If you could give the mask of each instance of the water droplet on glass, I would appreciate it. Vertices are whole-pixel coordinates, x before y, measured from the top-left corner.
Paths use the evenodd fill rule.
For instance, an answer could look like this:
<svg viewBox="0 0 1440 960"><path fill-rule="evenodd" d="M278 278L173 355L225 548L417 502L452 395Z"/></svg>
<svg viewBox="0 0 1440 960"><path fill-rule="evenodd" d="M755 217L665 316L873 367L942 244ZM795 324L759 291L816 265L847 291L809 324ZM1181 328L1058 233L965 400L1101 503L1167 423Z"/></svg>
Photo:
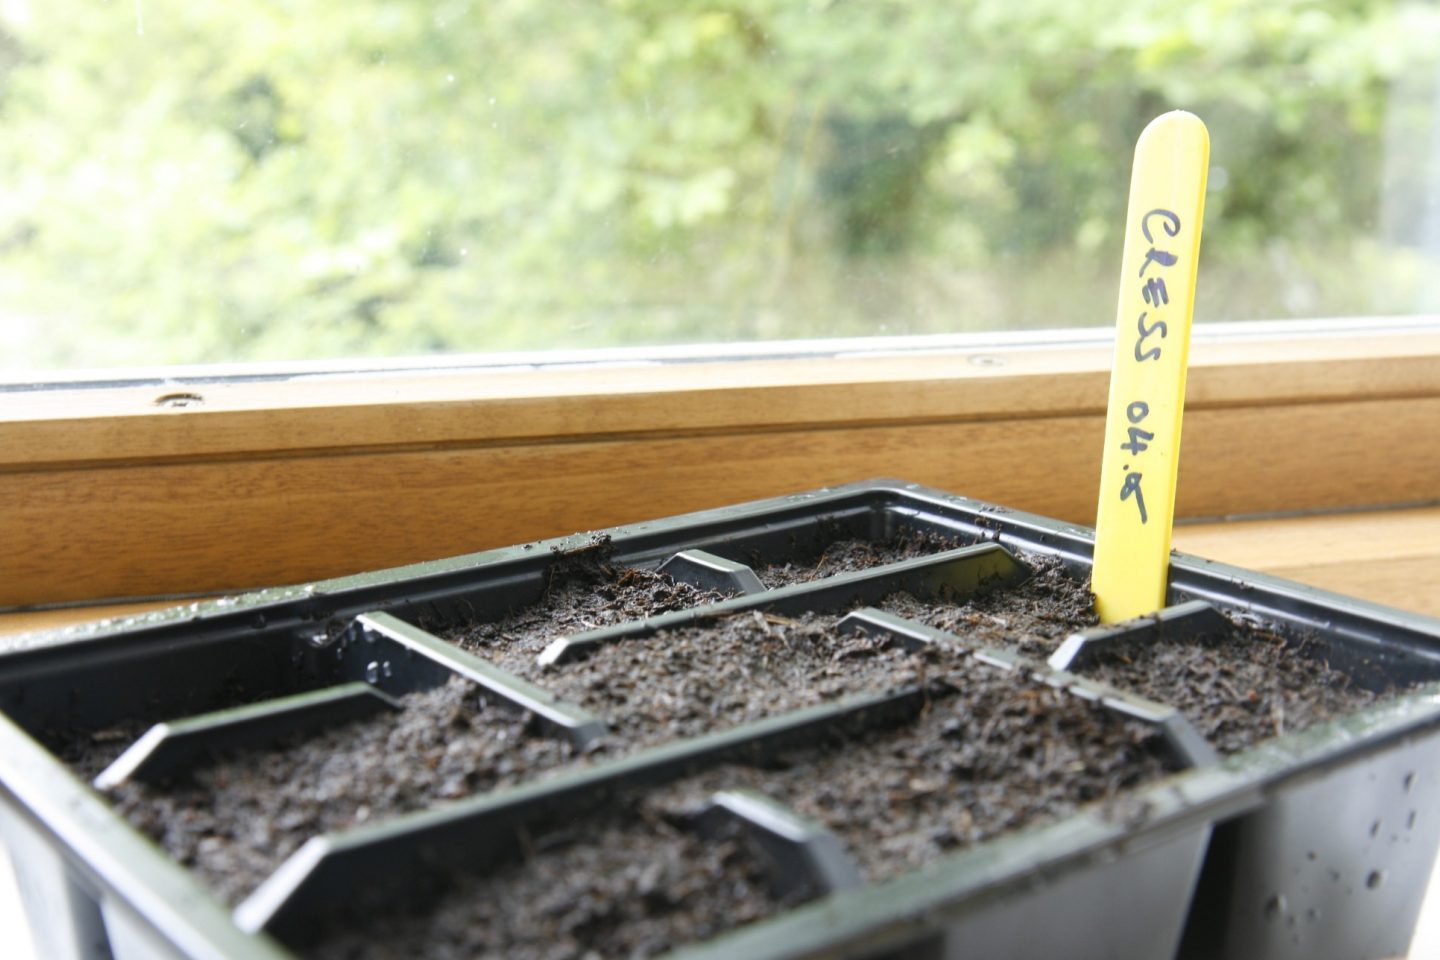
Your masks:
<svg viewBox="0 0 1440 960"><path fill-rule="evenodd" d="M1385 875L1383 871L1373 870L1367 875L1366 882L1366 887L1373 890L1378 888L1384 883Z"/></svg>
<svg viewBox="0 0 1440 960"><path fill-rule="evenodd" d="M1277 894L1270 897L1267 901L1264 908L1265 916L1267 920L1272 920L1286 912L1288 908L1287 900L1283 894Z"/></svg>
<svg viewBox="0 0 1440 960"><path fill-rule="evenodd" d="M373 684L377 683L381 675L381 667L378 662L372 661L365 667L365 678L367 682Z"/></svg>

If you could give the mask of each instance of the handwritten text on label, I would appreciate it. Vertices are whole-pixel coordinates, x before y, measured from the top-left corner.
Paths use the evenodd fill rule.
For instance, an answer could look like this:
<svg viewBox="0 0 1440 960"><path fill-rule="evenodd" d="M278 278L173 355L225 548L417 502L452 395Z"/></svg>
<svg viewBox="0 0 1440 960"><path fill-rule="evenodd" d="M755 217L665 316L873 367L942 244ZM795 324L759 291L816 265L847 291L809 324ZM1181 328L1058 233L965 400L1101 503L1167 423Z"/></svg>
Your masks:
<svg viewBox="0 0 1440 960"><path fill-rule="evenodd" d="M1151 308L1140 313L1137 322L1138 335L1133 350L1134 362L1138 364L1162 359L1161 342L1167 337L1168 327L1158 315L1171 301L1162 275L1164 270L1175 265L1179 259L1175 254L1158 248L1151 222L1158 217L1160 229L1171 238L1178 237L1182 225L1179 217L1171 211L1158 208L1149 211L1140 218L1141 233L1151 245L1139 269L1139 277L1145 280L1141 290L1142 300ZM1134 500L1142 525L1149 522L1142 485L1143 473L1138 462L1155 437L1154 433L1139 426L1149 414L1150 406L1144 398L1129 402L1126 413L1129 422L1128 439L1119 446L1136 462L1123 464L1122 469L1126 471L1118 496L1122 502ZM1146 273L1152 264L1157 265L1157 272L1147 278Z"/></svg>

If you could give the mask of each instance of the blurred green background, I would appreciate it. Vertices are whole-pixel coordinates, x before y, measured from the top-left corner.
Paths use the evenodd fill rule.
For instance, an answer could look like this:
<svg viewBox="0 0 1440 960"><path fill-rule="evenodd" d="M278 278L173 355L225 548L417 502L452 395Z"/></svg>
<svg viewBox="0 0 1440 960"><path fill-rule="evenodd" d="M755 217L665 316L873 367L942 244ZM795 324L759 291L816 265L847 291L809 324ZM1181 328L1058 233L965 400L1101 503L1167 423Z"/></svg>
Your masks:
<svg viewBox="0 0 1440 960"><path fill-rule="evenodd" d="M262 0L220 5L152 0L0 0L0 348L6 370L265 360L1102 325L1112 322L1131 148L1147 120L1177 106L1198 112L1211 126L1213 153L1197 316L1206 321L1433 311L1440 226L1440 6L1374 2L924 0L887 2Z"/></svg>

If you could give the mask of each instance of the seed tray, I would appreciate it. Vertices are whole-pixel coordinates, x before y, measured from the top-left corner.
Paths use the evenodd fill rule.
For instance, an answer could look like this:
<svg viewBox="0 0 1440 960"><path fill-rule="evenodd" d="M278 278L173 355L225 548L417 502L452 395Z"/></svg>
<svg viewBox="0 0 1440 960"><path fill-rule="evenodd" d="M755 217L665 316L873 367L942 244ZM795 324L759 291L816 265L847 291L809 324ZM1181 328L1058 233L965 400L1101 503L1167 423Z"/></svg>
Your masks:
<svg viewBox="0 0 1440 960"><path fill-rule="evenodd" d="M142 743L120 744L109 782L165 775L239 744L262 750L278 733L332 725L349 711L392 710L395 699L448 682L473 683L498 703L529 712L542 730L584 752L605 738L606 719L547 692L545 673L605 645L747 613L786 618L827 610L849 628L973 651L973 642L873 609L901 591L938 603L1013 584L1044 564L1087 578L1092 531L893 481L872 482L282 590L261 592L138 618L16 639L0 646L0 820L45 957L276 956L312 941L324 918L351 902L357 877L423 891L447 862L499 862L516 841L492 811L524 809L523 823L588 809L617 795L803 744L913 718L930 701L924 684L855 696L620 756L595 758L573 772L313 839L231 914L196 879L160 853L56 758L78 738L126 725ZM1305 956L1382 956L1405 951L1440 834L1440 776L1429 762L1440 726L1434 683L1440 668L1440 623L1177 554L1169 584L1171 605L1205 604L1218 615L1260 625L1298 646L1322 640L1329 660L1367 686L1419 685L1378 705L1217 761L1179 712L998 651L971 654L978 663L1017 670L1155 725L1181 772L1126 794L1130 817L1101 806L1001 836L890 880L835 892L687 951L698 955L825 956L1004 951L1011 955L1164 955ZM566 562L599 555L612 572L656 570L706 596L700 609L675 609L673 598L634 619L550 640L538 671L523 679L426 632L465 622L496 622L546 598ZM771 590L755 568L814 566L832 542L924 537L937 554Z"/></svg>

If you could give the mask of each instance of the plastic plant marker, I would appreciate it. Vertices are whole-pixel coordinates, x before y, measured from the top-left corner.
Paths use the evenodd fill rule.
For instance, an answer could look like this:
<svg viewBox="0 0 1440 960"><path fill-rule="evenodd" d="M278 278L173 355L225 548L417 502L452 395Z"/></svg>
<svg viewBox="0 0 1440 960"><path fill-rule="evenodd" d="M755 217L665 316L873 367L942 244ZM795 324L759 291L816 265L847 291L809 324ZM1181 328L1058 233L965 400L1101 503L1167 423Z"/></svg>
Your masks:
<svg viewBox="0 0 1440 960"><path fill-rule="evenodd" d="M1176 110L1151 121L1137 141L1129 200L1120 287L1116 338L1105 431L1092 582L1098 616L1104 624L1153 613L1165 604L1189 347L1209 156L1209 137L1205 126L1194 114Z"/></svg>

